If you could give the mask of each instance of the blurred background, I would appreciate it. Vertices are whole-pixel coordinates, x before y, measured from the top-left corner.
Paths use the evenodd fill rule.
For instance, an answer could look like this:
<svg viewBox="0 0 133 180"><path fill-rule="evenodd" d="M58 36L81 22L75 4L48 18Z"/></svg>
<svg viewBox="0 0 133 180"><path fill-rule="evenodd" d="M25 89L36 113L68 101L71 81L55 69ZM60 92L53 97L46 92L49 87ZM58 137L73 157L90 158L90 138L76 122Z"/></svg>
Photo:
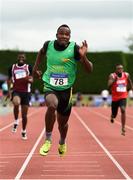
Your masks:
<svg viewBox="0 0 133 180"><path fill-rule="evenodd" d="M85 72L80 64L78 64L78 69L77 78L73 90L73 105L83 106L86 105L96 106L105 105L103 102L102 91L107 89L107 81L109 74L115 70L115 65L118 63L123 64L124 70L129 72L133 80L133 5L133 0L62 0L51 0L47 1L43 0L0 0L0 101L3 106L7 106L4 99L6 92L6 85L3 85L6 81L8 77L7 75L9 66L16 62L18 52L23 50L26 54L28 64L34 65L37 53L46 40L54 40L56 36L56 29L62 24L67 24L71 29L71 40L76 42L80 45L83 40L87 40L89 47L87 56L94 65L94 71L89 75ZM31 105L44 105L43 90L43 85L42 81L35 80L35 81L32 87L32 94ZM107 105L110 105L111 99L109 92L107 100ZM45 69L45 60L40 68ZM80 98L80 104L78 101Z"/></svg>

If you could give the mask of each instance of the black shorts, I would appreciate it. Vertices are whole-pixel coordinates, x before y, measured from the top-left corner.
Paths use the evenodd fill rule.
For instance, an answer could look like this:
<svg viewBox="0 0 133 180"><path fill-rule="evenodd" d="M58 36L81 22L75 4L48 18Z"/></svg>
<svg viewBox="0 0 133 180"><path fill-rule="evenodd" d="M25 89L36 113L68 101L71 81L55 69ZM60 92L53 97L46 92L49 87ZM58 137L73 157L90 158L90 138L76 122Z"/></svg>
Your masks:
<svg viewBox="0 0 133 180"><path fill-rule="evenodd" d="M117 114L119 106L121 108L122 107L126 107L127 101L127 99L125 98L123 99L121 99L117 101L112 101L111 107L112 109L112 114L114 117L114 119Z"/></svg>
<svg viewBox="0 0 133 180"><path fill-rule="evenodd" d="M21 92L13 91L12 94L12 100L14 96L19 96L21 101L21 103L20 101L21 105L29 105L29 104L31 97L31 93L27 92Z"/></svg>
<svg viewBox="0 0 133 180"><path fill-rule="evenodd" d="M69 89L62 91L57 91L52 89L45 92L45 99L47 95L50 94L55 94L58 99L58 103L57 112L61 114L61 115L68 116L69 116L71 112L72 102L72 88L69 88Z"/></svg>

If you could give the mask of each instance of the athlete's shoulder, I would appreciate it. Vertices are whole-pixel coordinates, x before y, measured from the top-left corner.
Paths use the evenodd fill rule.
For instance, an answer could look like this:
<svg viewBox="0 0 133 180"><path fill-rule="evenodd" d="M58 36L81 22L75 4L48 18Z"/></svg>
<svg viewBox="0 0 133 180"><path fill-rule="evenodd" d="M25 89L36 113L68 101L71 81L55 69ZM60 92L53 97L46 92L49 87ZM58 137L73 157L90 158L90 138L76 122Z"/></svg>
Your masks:
<svg viewBox="0 0 133 180"><path fill-rule="evenodd" d="M15 63L11 65L10 67L12 70L18 65L16 63Z"/></svg>
<svg viewBox="0 0 133 180"><path fill-rule="evenodd" d="M123 72L124 74L128 76L130 74L127 72Z"/></svg>
<svg viewBox="0 0 133 180"><path fill-rule="evenodd" d="M109 77L111 78L115 78L117 76L115 72L111 73L110 73Z"/></svg>
<svg viewBox="0 0 133 180"><path fill-rule="evenodd" d="M49 42L50 42L52 41L48 40L44 42L43 47L48 46Z"/></svg>
<svg viewBox="0 0 133 180"><path fill-rule="evenodd" d="M49 40L47 41L45 41L41 50L41 53L46 54L48 46L51 41Z"/></svg>
<svg viewBox="0 0 133 180"><path fill-rule="evenodd" d="M71 41L69 42L69 46L74 47L75 47L76 43L77 42Z"/></svg>
<svg viewBox="0 0 133 180"><path fill-rule="evenodd" d="M123 72L126 79L127 78L129 77L129 73L127 72Z"/></svg>
<svg viewBox="0 0 133 180"><path fill-rule="evenodd" d="M32 67L32 65L31 64L27 64L27 65L30 70Z"/></svg>
<svg viewBox="0 0 133 180"><path fill-rule="evenodd" d="M74 41L70 41L71 44L75 45L77 43Z"/></svg>
<svg viewBox="0 0 133 180"><path fill-rule="evenodd" d="M33 68L31 64L26 64L29 72L30 72L31 75L32 73Z"/></svg>

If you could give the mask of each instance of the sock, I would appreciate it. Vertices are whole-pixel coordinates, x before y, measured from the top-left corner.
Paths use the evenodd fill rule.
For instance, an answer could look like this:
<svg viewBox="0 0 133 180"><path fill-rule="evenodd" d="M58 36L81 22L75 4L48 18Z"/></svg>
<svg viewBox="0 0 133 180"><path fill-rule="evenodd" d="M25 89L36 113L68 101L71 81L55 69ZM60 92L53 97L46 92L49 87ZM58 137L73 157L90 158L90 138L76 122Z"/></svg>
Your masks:
<svg viewBox="0 0 133 180"><path fill-rule="evenodd" d="M24 133L26 133L26 128L24 131L22 128L21 132Z"/></svg>
<svg viewBox="0 0 133 180"><path fill-rule="evenodd" d="M52 141L51 140L52 132L46 132L46 140Z"/></svg>
<svg viewBox="0 0 133 180"><path fill-rule="evenodd" d="M17 118L14 123L14 124L18 125L19 124L19 120Z"/></svg>

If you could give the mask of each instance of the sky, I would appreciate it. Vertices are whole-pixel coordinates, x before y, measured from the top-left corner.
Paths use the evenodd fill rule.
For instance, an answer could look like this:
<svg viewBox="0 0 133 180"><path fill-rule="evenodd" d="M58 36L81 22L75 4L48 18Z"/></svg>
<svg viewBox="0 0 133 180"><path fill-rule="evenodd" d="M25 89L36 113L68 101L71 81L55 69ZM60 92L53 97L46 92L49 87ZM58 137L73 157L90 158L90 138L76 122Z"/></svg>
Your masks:
<svg viewBox="0 0 133 180"><path fill-rule="evenodd" d="M31 51L38 51L43 45L45 41L50 40L54 40L56 37L56 32L58 27L63 24L67 24L71 29L71 40L77 42L80 46L83 40L87 40L89 51L128 51L127 44L127 39L131 33L133 35L133 0L0 0L0 49L5 49Z"/></svg>

